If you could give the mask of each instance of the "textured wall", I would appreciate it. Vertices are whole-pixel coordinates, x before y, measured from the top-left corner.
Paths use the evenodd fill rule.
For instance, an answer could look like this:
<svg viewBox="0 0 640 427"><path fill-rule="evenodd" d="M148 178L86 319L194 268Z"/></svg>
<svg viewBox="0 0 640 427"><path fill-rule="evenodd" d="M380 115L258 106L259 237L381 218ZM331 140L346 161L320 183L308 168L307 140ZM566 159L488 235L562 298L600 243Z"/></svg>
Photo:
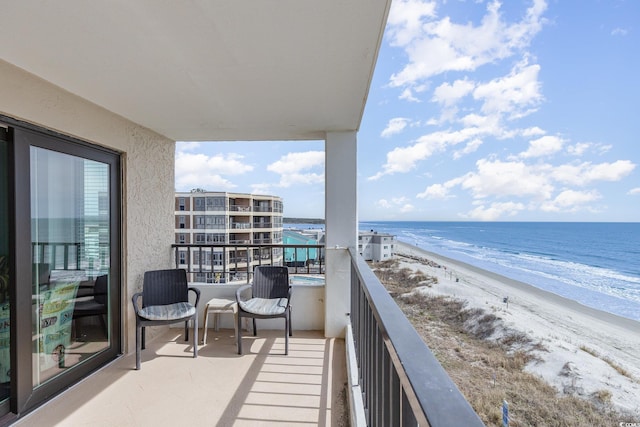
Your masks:
<svg viewBox="0 0 640 427"><path fill-rule="evenodd" d="M150 269L170 267L170 245L173 241L174 223L174 164L175 142L86 101L0 60L0 113L10 117L28 122L100 145L121 151L123 163L123 296L122 300L125 326L124 351L129 352L135 349L135 325L130 298L132 294L141 288L143 272Z"/></svg>

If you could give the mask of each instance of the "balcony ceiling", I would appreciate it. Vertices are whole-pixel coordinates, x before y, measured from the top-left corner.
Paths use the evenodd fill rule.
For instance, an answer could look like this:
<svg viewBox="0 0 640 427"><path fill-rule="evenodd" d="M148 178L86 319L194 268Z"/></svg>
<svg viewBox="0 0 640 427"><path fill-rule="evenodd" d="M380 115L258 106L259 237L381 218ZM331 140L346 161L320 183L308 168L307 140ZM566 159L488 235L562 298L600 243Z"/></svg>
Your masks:
<svg viewBox="0 0 640 427"><path fill-rule="evenodd" d="M91 1L81 0L50 1L24 0L2 3L0 58L93 103L175 140L288 140L323 139L325 131L350 131L359 128L391 0L202 0L178 1L134 0Z"/></svg>

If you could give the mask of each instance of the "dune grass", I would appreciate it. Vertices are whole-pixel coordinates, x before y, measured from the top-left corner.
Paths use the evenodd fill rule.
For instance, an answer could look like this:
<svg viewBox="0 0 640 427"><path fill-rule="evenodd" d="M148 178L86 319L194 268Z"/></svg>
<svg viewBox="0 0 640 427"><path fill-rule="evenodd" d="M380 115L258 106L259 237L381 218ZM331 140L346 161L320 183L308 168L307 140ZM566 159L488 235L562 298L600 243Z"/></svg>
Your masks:
<svg viewBox="0 0 640 427"><path fill-rule="evenodd" d="M398 263L393 261L371 265L373 270L388 290L412 324L482 420L488 426L502 426L502 401L507 400L510 410L510 426L594 426L617 425L621 422L635 422L639 421L615 412L610 403L611 393L605 390L595 393L586 399L570 395L564 395L540 378L525 371L525 366L540 359L545 350L541 344L530 339L526 334L504 328L499 318L480 309L468 309L464 301L417 292L409 292L414 288L437 283L437 279L424 277L422 273L417 274L406 268L398 269Z"/></svg>

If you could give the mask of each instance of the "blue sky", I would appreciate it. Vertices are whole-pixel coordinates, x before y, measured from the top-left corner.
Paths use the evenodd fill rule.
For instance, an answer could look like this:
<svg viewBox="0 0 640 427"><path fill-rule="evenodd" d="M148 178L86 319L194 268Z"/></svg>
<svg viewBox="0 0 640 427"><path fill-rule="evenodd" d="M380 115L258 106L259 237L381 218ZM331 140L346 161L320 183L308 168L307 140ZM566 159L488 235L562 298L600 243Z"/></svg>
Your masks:
<svg viewBox="0 0 640 427"><path fill-rule="evenodd" d="M469 0L395 1L392 6L358 139L358 203L360 220L603 221L640 221L640 119L637 106L640 99L640 3L636 0L581 0L473 1ZM176 156L176 190L185 191L198 187L213 191L247 192L278 195L284 199L285 216L324 218L324 142L304 142L178 142Z"/></svg>

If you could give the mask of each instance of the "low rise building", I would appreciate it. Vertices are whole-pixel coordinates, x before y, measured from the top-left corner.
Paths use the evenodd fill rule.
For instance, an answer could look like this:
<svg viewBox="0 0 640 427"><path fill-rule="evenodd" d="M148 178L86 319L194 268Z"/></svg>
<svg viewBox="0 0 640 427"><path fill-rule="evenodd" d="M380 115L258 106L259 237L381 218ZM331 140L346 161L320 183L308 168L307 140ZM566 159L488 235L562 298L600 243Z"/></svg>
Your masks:
<svg viewBox="0 0 640 427"><path fill-rule="evenodd" d="M379 233L373 230L369 232L360 231L358 239L358 250L360 255L367 261L372 261L377 262L387 260L392 258L395 252L396 236L384 233Z"/></svg>

